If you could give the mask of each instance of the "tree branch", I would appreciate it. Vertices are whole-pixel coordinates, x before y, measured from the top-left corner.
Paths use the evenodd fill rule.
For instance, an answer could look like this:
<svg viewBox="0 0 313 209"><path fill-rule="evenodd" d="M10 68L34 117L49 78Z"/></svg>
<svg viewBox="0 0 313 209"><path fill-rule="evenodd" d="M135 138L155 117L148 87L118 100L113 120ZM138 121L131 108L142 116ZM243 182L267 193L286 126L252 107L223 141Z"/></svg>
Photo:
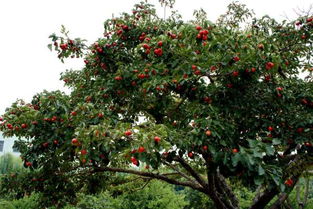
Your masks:
<svg viewBox="0 0 313 209"><path fill-rule="evenodd" d="M191 166L182 158L177 156L177 157L174 158L174 161L179 162L182 166L183 167L185 168L188 173L196 179L203 188L207 188L208 186L207 182L205 182L205 181Z"/></svg>
<svg viewBox="0 0 313 209"><path fill-rule="evenodd" d="M184 173L182 172L177 168L173 165L165 161L163 161L164 164L170 167L174 170L178 172L179 175L188 180L196 184L199 184L195 181L193 180L195 179L193 179Z"/></svg>
<svg viewBox="0 0 313 209"><path fill-rule="evenodd" d="M184 182L173 179L170 178L163 174L157 174L149 172L138 171L129 169L120 168L102 167L100 168L94 168L93 172L101 172L108 171L106 172L125 173L132 174L141 176L148 177L161 180L171 184L177 185L186 186L199 191L204 192L203 188L198 185L193 183L194 182Z"/></svg>

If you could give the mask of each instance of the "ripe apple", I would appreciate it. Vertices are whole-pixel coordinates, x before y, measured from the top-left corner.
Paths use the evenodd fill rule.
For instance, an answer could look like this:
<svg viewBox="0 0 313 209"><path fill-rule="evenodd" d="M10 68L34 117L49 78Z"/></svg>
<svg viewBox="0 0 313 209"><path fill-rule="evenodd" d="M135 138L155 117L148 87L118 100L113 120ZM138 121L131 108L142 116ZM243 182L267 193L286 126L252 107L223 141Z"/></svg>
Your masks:
<svg viewBox="0 0 313 209"><path fill-rule="evenodd" d="M120 76L116 76L114 79L117 81L121 81L122 79L122 77Z"/></svg>
<svg viewBox="0 0 313 209"><path fill-rule="evenodd" d="M235 149L232 149L233 154L234 153L238 153L238 149L237 148L233 148Z"/></svg>
<svg viewBox="0 0 313 209"><path fill-rule="evenodd" d="M158 143L160 142L161 138L157 136L155 136L154 139L155 142Z"/></svg>
<svg viewBox="0 0 313 209"><path fill-rule="evenodd" d="M291 186L293 185L293 181L290 177L290 179L287 179L284 184L290 187Z"/></svg>
<svg viewBox="0 0 313 209"><path fill-rule="evenodd" d="M127 136L131 136L132 134L133 133L129 130L128 130L124 132L124 135Z"/></svg>
<svg viewBox="0 0 313 209"><path fill-rule="evenodd" d="M145 148L141 146L138 148L138 152L140 153L145 152Z"/></svg>
<svg viewBox="0 0 313 209"><path fill-rule="evenodd" d="M278 91L282 91L284 89L281 87L277 87L276 90Z"/></svg>
<svg viewBox="0 0 313 209"><path fill-rule="evenodd" d="M212 136L210 135L212 134L210 130L208 130L204 133L208 136Z"/></svg>
<svg viewBox="0 0 313 209"><path fill-rule="evenodd" d="M265 68L266 66L266 70L269 70L273 68L274 67L274 63L272 62L267 62Z"/></svg>
<svg viewBox="0 0 313 209"><path fill-rule="evenodd" d="M27 167L31 167L32 165L32 163L27 161L25 164Z"/></svg>
<svg viewBox="0 0 313 209"><path fill-rule="evenodd" d="M154 54L158 56L162 56L163 52L164 51L160 48L158 48L154 50Z"/></svg>
<svg viewBox="0 0 313 209"><path fill-rule="evenodd" d="M188 152L188 157L192 158L193 157L193 153L192 152Z"/></svg>
<svg viewBox="0 0 313 209"><path fill-rule="evenodd" d="M53 142L53 144L57 145L58 144L58 140L55 139Z"/></svg>
<svg viewBox="0 0 313 209"><path fill-rule="evenodd" d="M25 129L26 127L27 129L27 124L24 124L24 122L21 126L21 128Z"/></svg>
<svg viewBox="0 0 313 209"><path fill-rule="evenodd" d="M275 129L271 126L269 126L268 128L268 132L269 130L270 132L274 130Z"/></svg>
<svg viewBox="0 0 313 209"><path fill-rule="evenodd" d="M201 26L196 26L196 30L200 31L202 28Z"/></svg>
<svg viewBox="0 0 313 209"><path fill-rule="evenodd" d="M13 129L13 128L12 124L8 123L7 126L8 129Z"/></svg>
<svg viewBox="0 0 313 209"><path fill-rule="evenodd" d="M103 116L103 113L98 113L98 118L103 118L104 114Z"/></svg>
<svg viewBox="0 0 313 209"><path fill-rule="evenodd" d="M46 148L50 145L48 144L50 143L46 142L41 145L45 148Z"/></svg>
<svg viewBox="0 0 313 209"><path fill-rule="evenodd" d="M204 151L207 151L208 150L208 146L205 145L202 147Z"/></svg>
<svg viewBox="0 0 313 209"><path fill-rule="evenodd" d="M239 73L238 71L234 71L232 74L233 77L236 77L240 74Z"/></svg>
<svg viewBox="0 0 313 209"><path fill-rule="evenodd" d="M72 140L72 144L75 145L78 143L78 139L77 138L73 138Z"/></svg>
<svg viewBox="0 0 313 209"><path fill-rule="evenodd" d="M160 47L162 47L163 43L164 42L160 41L156 44Z"/></svg>
<svg viewBox="0 0 313 209"><path fill-rule="evenodd" d="M302 133L304 130L304 128L300 127L301 128L297 128L297 133Z"/></svg>
<svg viewBox="0 0 313 209"><path fill-rule="evenodd" d="M76 111L72 111L71 114L72 116L76 116L77 114L77 112Z"/></svg>
<svg viewBox="0 0 313 209"><path fill-rule="evenodd" d="M236 62L237 62L241 59L237 56L236 56L232 58L234 59L233 60Z"/></svg>
<svg viewBox="0 0 313 209"><path fill-rule="evenodd" d="M87 154L87 150L83 149L82 151L81 149L81 155L86 155Z"/></svg>

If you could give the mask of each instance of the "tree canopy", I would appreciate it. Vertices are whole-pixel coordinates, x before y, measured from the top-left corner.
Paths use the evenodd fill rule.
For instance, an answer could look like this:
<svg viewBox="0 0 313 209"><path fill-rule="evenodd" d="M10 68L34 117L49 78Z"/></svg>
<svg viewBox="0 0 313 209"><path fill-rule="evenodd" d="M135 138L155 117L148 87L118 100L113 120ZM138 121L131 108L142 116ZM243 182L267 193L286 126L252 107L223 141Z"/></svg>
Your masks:
<svg viewBox="0 0 313 209"><path fill-rule="evenodd" d="M195 11L195 20L185 22L176 11L166 19L157 16L153 5L142 2L135 5L133 11L105 21L103 37L88 46L81 38L71 39L64 27L61 35L52 34L50 48L56 50L59 59L82 57L85 63L83 69L62 72L61 78L71 90L69 96L59 91L37 93L29 104L19 100L11 106L1 118L2 122L0 129L7 136L16 136L24 139L16 142L25 166L45 175L43 183L64 189L69 178L79 175L83 176L101 172L127 173L160 180L173 184L185 186L204 193L213 200L217 208L239 208L239 203L227 181L239 181L251 188L262 187L262 192L258 194L250 208L263 208L277 195L281 194L272 207L276 207L282 203L299 178L312 164L313 100L312 69L313 17L304 16L292 21L286 20L279 22L267 16L258 18L242 4L232 2L228 7L228 11L214 23L208 20L203 10Z"/></svg>

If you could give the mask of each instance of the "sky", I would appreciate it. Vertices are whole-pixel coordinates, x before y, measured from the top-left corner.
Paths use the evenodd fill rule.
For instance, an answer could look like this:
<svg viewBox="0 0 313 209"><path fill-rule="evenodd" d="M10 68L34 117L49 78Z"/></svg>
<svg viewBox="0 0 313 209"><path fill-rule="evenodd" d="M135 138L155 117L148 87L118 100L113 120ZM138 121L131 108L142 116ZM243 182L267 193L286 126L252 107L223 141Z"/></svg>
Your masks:
<svg viewBox="0 0 313 209"><path fill-rule="evenodd" d="M6 1L4 0L0 2L0 111L0 115L4 113L6 107L8 107L18 98L23 99L28 102L31 100L32 96L44 90L60 90L68 92L63 86L64 82L59 80L60 73L68 69L80 69L84 64L82 59L67 60L64 65L58 60L55 53L50 52L46 45L50 43L48 36L54 32L59 33L62 24L70 31L70 37L74 38L79 37L86 39L91 43L103 35L103 22L114 14L116 16L123 12L130 12L134 4L140 2L140 0L57 0L50 1L44 0L12 0ZM280 20L286 16L293 19L296 15L294 10L301 9L306 10L313 2L311 0L239 0L239 2L246 4L248 8L253 9L257 16L269 15ZM215 21L219 15L224 13L231 0L176 0L175 7L185 20L190 20L195 9L203 8L208 14L208 20ZM160 6L158 0L149 0L149 2L155 5L161 17L163 15L163 10Z"/></svg>

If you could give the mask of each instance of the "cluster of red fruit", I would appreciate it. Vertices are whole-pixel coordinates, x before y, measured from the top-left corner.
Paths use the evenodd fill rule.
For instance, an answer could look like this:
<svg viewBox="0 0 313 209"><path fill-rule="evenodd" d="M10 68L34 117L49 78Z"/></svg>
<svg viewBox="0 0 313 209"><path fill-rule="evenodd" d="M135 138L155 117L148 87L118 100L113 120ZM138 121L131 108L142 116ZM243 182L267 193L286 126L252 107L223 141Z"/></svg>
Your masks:
<svg viewBox="0 0 313 209"><path fill-rule="evenodd" d="M200 26L196 26L196 30L197 30L199 31L197 35L197 39L200 40L206 41L208 38L209 31L207 30L202 30L202 27Z"/></svg>

